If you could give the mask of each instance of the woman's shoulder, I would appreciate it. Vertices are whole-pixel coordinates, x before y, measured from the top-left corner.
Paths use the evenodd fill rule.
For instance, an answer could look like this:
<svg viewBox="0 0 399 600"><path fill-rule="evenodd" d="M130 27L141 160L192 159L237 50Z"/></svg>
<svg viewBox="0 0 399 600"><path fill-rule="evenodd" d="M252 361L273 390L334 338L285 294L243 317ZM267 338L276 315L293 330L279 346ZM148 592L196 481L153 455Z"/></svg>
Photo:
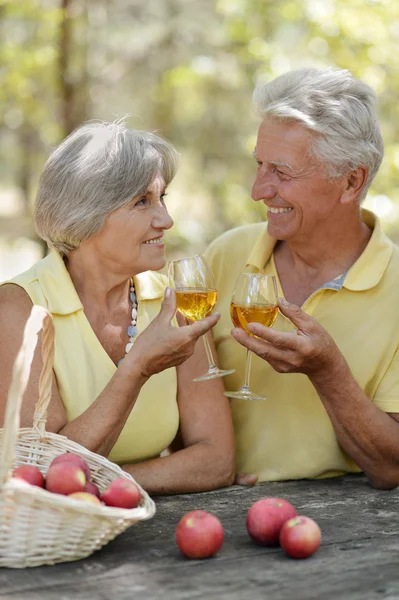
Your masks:
<svg viewBox="0 0 399 600"><path fill-rule="evenodd" d="M0 283L0 302L2 307L16 303L17 305L30 304L32 307L32 302L26 289L29 285L31 283L37 279L37 270L40 260L32 265L29 269L17 274L13 277Z"/></svg>
<svg viewBox="0 0 399 600"><path fill-rule="evenodd" d="M0 329L3 330L10 326L14 326L18 323L25 324L32 309L33 303L29 295L25 289L19 285L13 282L6 282L0 286Z"/></svg>
<svg viewBox="0 0 399 600"><path fill-rule="evenodd" d="M36 262L28 269L16 275L12 278L4 282L0 283L0 297L2 303L15 301L18 305L22 303L39 304L48 308L46 299L42 287L43 282L42 277L43 273L51 272L51 254Z"/></svg>

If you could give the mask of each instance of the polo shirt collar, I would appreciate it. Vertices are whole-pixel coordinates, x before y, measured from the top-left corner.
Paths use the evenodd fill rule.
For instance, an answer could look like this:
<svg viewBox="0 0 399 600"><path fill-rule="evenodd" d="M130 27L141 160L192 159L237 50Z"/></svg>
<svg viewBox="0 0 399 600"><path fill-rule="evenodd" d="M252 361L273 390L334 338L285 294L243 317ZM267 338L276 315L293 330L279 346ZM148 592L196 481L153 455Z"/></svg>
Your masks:
<svg viewBox="0 0 399 600"><path fill-rule="evenodd" d="M390 261L393 251L393 243L383 232L381 228L380 222L376 215L366 209L362 209L362 220L373 230L372 235L365 249L361 255L349 270L344 282L344 287L350 290L357 291L370 289L376 286L380 281Z"/></svg>
<svg viewBox="0 0 399 600"><path fill-rule="evenodd" d="M267 230L267 223L265 223L263 232L260 236L256 241L254 246L247 260L246 267L253 267L259 271L263 271L270 257L277 242L277 239L270 236Z"/></svg>
<svg viewBox="0 0 399 600"><path fill-rule="evenodd" d="M49 311L53 314L67 315L83 309L83 306L71 279L68 271L60 254L53 250L40 263L38 267L38 276L43 292L47 299ZM151 271L147 271L139 274L133 278L138 301L157 299L163 297L165 288L162 278L158 274Z"/></svg>
<svg viewBox="0 0 399 600"><path fill-rule="evenodd" d="M387 267L392 255L393 249L393 243L383 232L379 220L376 215L365 209L361 210L362 219L372 230L372 235L365 249L361 255L348 271L343 282L343 287L355 291L359 291L369 289L377 285L381 279ZM265 223L265 229L256 241L247 261L246 267L253 267L259 271L263 271L270 257L277 242L276 238L271 237L267 231L267 223Z"/></svg>
<svg viewBox="0 0 399 600"><path fill-rule="evenodd" d="M84 309L61 256L57 251L52 250L39 264L38 269L38 277L42 289L48 303L48 309L53 314L66 315Z"/></svg>

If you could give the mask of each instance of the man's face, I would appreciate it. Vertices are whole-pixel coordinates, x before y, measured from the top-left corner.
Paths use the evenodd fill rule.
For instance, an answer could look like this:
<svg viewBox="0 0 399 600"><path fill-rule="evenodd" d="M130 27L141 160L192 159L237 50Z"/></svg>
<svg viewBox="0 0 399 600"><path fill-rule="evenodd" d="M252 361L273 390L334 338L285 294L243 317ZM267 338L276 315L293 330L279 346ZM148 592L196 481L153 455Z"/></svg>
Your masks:
<svg viewBox="0 0 399 600"><path fill-rule="evenodd" d="M306 239L317 226L325 226L328 219L333 216L340 204L340 200L344 186L344 178L328 179L325 167L310 156L312 134L299 123L279 121L266 116L259 129L255 153L258 165L256 178L252 188L252 197L254 201L262 200L267 207L268 232L274 237L281 240Z"/></svg>

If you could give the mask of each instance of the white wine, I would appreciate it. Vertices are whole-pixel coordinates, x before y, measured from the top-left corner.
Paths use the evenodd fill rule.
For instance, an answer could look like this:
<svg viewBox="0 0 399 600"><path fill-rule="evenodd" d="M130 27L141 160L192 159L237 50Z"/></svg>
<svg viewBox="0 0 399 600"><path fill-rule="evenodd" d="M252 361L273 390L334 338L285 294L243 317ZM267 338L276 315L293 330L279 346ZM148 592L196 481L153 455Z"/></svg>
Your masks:
<svg viewBox="0 0 399 600"><path fill-rule="evenodd" d="M217 291L213 289L184 288L175 290L177 302L177 308L182 315L193 321L197 321L206 317L211 313L217 301Z"/></svg>
<svg viewBox="0 0 399 600"><path fill-rule="evenodd" d="M253 335L247 328L249 322L256 322L268 327L272 327L277 317L278 311L278 306L274 305L255 305L257 304L249 305L240 305L233 302L230 306L230 313L232 321L235 327L244 329L248 334Z"/></svg>

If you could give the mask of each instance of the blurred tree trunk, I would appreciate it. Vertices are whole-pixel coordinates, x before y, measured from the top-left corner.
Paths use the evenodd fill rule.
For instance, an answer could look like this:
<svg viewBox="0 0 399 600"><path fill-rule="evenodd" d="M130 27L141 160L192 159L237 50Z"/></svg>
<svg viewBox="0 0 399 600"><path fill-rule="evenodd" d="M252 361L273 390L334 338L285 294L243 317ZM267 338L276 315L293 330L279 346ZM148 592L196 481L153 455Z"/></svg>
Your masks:
<svg viewBox="0 0 399 600"><path fill-rule="evenodd" d="M64 135L68 135L73 129L73 106L74 92L72 83L70 80L70 65L72 49L72 25L71 8L74 0L61 0L62 16L59 33L59 76L61 95L61 120Z"/></svg>
<svg viewBox="0 0 399 600"><path fill-rule="evenodd" d="M31 217L32 178L34 169L32 158L38 151L40 147L40 143L37 132L30 123L25 123L18 129L18 142L20 149L20 162L18 172L17 184L23 195L23 199L25 204L25 215L29 215L30 227L31 231L27 231L23 222L21 223L23 235L35 240L41 246L41 252L43 257L47 255L48 250L47 243L36 234Z"/></svg>
<svg viewBox="0 0 399 600"><path fill-rule="evenodd" d="M75 29L79 26L82 31L87 31L88 10L87 1L61 0L62 16L59 31L59 84L61 95L61 122L63 137L69 134L87 118L89 99L89 76L87 66L88 42L88 36L75 36Z"/></svg>
<svg viewBox="0 0 399 600"><path fill-rule="evenodd" d="M22 192L24 201L27 206L29 205L32 171L32 164L31 157L35 151L36 141L36 137L35 132L29 123L24 123L18 130L18 142L20 149L20 162L18 172L18 179L17 184L21 191Z"/></svg>

